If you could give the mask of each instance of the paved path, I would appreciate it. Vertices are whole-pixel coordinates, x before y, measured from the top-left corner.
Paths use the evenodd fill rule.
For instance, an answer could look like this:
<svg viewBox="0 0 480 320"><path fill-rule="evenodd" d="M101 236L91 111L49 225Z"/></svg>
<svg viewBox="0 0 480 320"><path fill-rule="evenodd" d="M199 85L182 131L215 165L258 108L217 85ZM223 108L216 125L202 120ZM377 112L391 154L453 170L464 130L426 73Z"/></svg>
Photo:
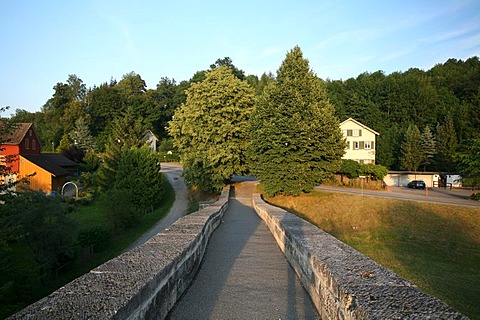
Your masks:
<svg viewBox="0 0 480 320"><path fill-rule="evenodd" d="M183 173L183 169L181 165L173 163L161 163L161 170L166 176L173 188L175 193L175 200L173 205L167 215L148 231L128 247L125 251L130 250L144 243L154 236L168 227L178 219L186 214L188 206L188 191L184 181L181 175Z"/></svg>
<svg viewBox="0 0 480 320"><path fill-rule="evenodd" d="M468 196L472 194L472 190L458 189L447 190L439 188L428 188L428 197L425 190L420 190L410 189L403 187L390 187L390 191L363 190L355 188L322 186L316 186L316 190L347 193L358 194L363 194L367 196L383 197L396 199L437 203L453 205L480 207L480 201L469 200Z"/></svg>
<svg viewBox="0 0 480 320"><path fill-rule="evenodd" d="M252 196L255 186L255 182L244 182L236 185L234 191L231 195L229 207L220 226L212 235L203 263L196 277L191 286L166 319L172 320L183 319L319 319L317 311L293 270L278 247L273 237L265 225L252 208Z"/></svg>

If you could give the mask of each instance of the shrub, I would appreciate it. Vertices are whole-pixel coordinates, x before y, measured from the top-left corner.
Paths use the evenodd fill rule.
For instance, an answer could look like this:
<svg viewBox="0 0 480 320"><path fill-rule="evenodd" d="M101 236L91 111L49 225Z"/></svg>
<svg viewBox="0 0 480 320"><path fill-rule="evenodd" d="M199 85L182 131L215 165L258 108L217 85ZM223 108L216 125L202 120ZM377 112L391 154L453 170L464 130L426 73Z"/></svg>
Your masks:
<svg viewBox="0 0 480 320"><path fill-rule="evenodd" d="M361 169L361 164L353 160L342 160L340 169L338 172L338 174L344 175L349 178L352 179L352 178L356 178L360 175Z"/></svg>
<svg viewBox="0 0 480 320"><path fill-rule="evenodd" d="M469 197L473 200L475 200L480 201L480 192L475 192Z"/></svg>
<svg viewBox="0 0 480 320"><path fill-rule="evenodd" d="M367 164L365 165L361 165L361 171L363 175L369 175L374 180L383 180L383 179L388 173L388 169L381 165Z"/></svg>
<svg viewBox="0 0 480 320"><path fill-rule="evenodd" d="M110 241L111 237L111 231L108 227L100 225L94 225L81 230L80 231L78 237L78 241L82 248L90 248L91 253L100 251L102 247L104 247Z"/></svg>

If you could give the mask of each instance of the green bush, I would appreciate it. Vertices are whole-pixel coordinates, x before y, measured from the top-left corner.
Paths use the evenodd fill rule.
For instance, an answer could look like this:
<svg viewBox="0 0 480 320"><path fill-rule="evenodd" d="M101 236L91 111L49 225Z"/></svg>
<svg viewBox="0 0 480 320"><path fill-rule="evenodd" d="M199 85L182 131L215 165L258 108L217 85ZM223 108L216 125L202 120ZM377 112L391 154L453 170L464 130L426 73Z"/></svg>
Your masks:
<svg viewBox="0 0 480 320"><path fill-rule="evenodd" d="M79 231L78 239L79 243L82 248L91 248L92 253L94 252L98 252L109 243L112 235L111 230L107 226L99 225L92 225L94 226L89 226Z"/></svg>
<svg viewBox="0 0 480 320"><path fill-rule="evenodd" d="M387 168L381 165L367 164L361 164L353 160L342 160L341 167L337 173L345 176L351 179L353 178L357 178L361 175L370 176L374 180L382 180L386 176L388 172Z"/></svg>
<svg viewBox="0 0 480 320"><path fill-rule="evenodd" d="M340 169L338 172L338 174L344 175L349 178L351 179L353 178L357 178L360 174L362 170L361 168L362 166L361 164L353 160L342 160Z"/></svg>
<svg viewBox="0 0 480 320"><path fill-rule="evenodd" d="M475 192L469 197L473 200L475 200L480 201L480 192Z"/></svg>
<svg viewBox="0 0 480 320"><path fill-rule="evenodd" d="M368 164L364 164L366 165L361 165L361 170L363 175L369 175L374 180L383 180L383 179L388 173L388 169L385 167L380 165Z"/></svg>

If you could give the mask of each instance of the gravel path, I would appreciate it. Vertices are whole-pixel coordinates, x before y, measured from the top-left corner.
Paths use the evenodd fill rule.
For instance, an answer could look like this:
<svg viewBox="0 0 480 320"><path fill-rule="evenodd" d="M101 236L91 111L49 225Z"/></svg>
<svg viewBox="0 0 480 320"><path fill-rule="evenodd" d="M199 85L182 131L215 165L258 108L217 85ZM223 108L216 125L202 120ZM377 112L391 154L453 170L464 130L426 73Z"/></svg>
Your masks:
<svg viewBox="0 0 480 320"><path fill-rule="evenodd" d="M189 289L167 317L168 320L205 319L315 319L320 318L311 300L293 269L285 258L265 224L258 216L252 206L252 194L255 190L256 182L243 182L235 185L230 195L230 204L220 225L211 236L202 265Z"/></svg>
<svg viewBox="0 0 480 320"><path fill-rule="evenodd" d="M182 177L183 169L180 164L170 163L161 163L161 172L165 174L173 188L175 193L175 200L172 207L167 215L148 231L128 247L125 252L143 244L158 233L167 228L178 219L186 214L188 206L188 190Z"/></svg>

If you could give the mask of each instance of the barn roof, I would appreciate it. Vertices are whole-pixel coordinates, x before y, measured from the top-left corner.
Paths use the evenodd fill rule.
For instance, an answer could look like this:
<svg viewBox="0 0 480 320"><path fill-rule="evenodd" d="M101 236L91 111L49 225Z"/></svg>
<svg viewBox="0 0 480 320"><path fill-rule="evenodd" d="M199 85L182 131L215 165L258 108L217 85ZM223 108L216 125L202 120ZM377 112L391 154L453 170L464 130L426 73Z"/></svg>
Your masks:
<svg viewBox="0 0 480 320"><path fill-rule="evenodd" d="M54 176L59 176L68 175L71 173L64 168L72 167L76 167L77 163L68 159L64 156L60 154L39 154L35 155L20 155L24 158L52 174Z"/></svg>
<svg viewBox="0 0 480 320"><path fill-rule="evenodd" d="M15 123L17 124L13 124L11 132L6 133L2 136L0 141L2 144L11 145L19 145L27 133L29 129L33 126L33 123ZM0 127L3 127L3 124L0 124Z"/></svg>

